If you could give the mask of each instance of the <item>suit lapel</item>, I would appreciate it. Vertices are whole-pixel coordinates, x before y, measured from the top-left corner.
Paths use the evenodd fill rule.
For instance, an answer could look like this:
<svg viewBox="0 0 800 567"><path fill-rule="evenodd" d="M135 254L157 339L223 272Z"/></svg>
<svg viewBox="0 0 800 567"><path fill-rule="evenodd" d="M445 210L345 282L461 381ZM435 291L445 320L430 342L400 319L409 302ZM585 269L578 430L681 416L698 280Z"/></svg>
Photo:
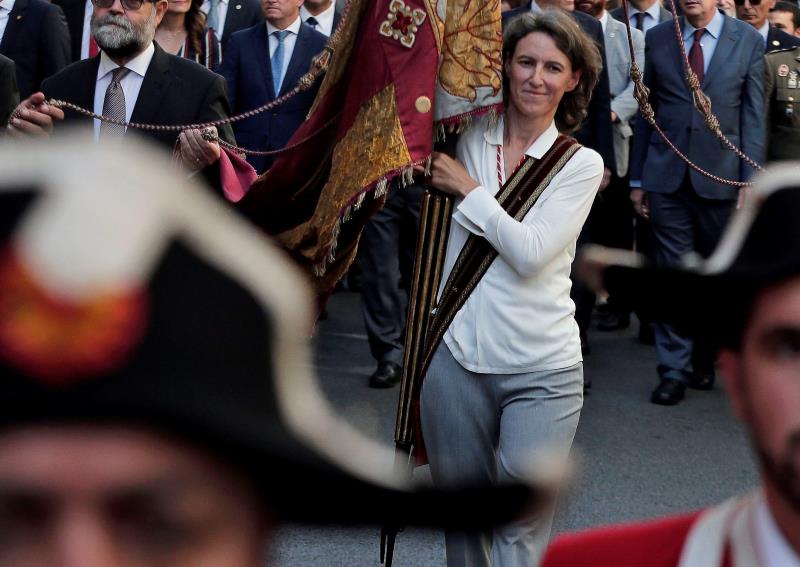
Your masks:
<svg viewBox="0 0 800 567"><path fill-rule="evenodd" d="M131 118L131 122L153 122L162 107L162 100L168 89L173 79L169 71L169 56L155 43L155 51L153 57L144 77L143 81Z"/></svg>
<svg viewBox="0 0 800 567"><path fill-rule="evenodd" d="M241 3L237 0L229 0L226 12L225 23L222 34L221 35L227 38L230 34L232 30L236 30L240 29L239 22L238 22L241 11ZM240 6L237 10L236 6Z"/></svg>
<svg viewBox="0 0 800 567"><path fill-rule="evenodd" d="M265 24L260 26L259 30L254 37L255 48L253 54L256 61L254 68L250 70L256 74L255 80L263 83L272 100L276 98L271 70L271 61L269 51L269 46L267 29Z"/></svg>
<svg viewBox="0 0 800 567"><path fill-rule="evenodd" d="M75 83L77 90L76 90L74 103L83 108L91 109L94 108L94 98L97 81L97 75L99 67L100 57L99 54L94 57L87 60L87 64L82 67L81 76Z"/></svg>
<svg viewBox="0 0 800 567"><path fill-rule="evenodd" d="M683 81L686 74L684 64L684 55L681 51L681 48L675 36L674 28L670 27L665 33L668 33L671 38L670 44L673 55L669 57L676 68L679 76ZM683 34L684 32L685 21L682 15L679 19L681 33Z"/></svg>
<svg viewBox="0 0 800 567"><path fill-rule="evenodd" d="M295 86L299 79L305 71L304 66L310 59L308 42L310 29L306 24L301 24L289 64L281 85L281 90L280 94L283 94Z"/></svg>
<svg viewBox="0 0 800 567"><path fill-rule="evenodd" d="M704 90L717 73L720 67L724 67L732 54L734 46L739 37L739 33L731 23L728 17L725 17L722 29L715 50L703 79L702 84Z"/></svg>
<svg viewBox="0 0 800 567"><path fill-rule="evenodd" d="M9 15L4 34L0 43L0 50L5 53L11 45L15 43L16 37L25 23L25 14L29 0L17 0Z"/></svg>

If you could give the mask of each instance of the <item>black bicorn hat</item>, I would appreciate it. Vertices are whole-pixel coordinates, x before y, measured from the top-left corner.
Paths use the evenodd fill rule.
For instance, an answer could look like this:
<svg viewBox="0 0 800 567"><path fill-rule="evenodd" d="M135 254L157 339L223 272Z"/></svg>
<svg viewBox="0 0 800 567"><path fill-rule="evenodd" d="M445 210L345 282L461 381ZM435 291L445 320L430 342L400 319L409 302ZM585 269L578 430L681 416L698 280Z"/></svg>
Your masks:
<svg viewBox="0 0 800 567"><path fill-rule="evenodd" d="M691 335L715 346L733 346L746 320L756 293L767 286L800 275L800 161L771 165L769 172L757 177L741 209L735 212L715 251L706 260L693 254L684 258L680 265L666 267L656 265L640 254L591 245L581 250L577 266L577 275L595 289L607 289L630 298L638 311L653 320L672 323Z"/></svg>
<svg viewBox="0 0 800 567"><path fill-rule="evenodd" d="M170 169L170 164L147 148L78 148L65 141L45 146L6 145L0 152L0 419L0 432L29 424L69 422L131 424L185 440L229 461L255 481L272 513L282 519L312 523L413 525L483 528L511 520L546 500L551 491L529 485L456 487L444 490L418 485L396 471L392 450L367 439L335 414L318 391L310 356L309 337L313 323L309 290L289 260L264 237L205 190Z"/></svg>

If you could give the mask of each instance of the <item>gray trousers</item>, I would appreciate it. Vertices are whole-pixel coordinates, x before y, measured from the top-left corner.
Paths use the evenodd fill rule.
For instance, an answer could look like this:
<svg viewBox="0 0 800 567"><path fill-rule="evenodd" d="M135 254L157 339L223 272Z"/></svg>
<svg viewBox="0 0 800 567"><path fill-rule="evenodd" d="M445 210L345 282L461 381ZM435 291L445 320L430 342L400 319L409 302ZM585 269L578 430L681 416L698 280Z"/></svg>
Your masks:
<svg viewBox="0 0 800 567"><path fill-rule="evenodd" d="M473 373L460 366L443 342L433 358L421 390L421 423L434 483L440 487L484 483L506 483L524 480L538 457L566 456L573 441L583 400L583 371L581 363L562 369L521 374L494 375ZM554 510L549 509L534 517L525 518L513 524L480 533L445 532L448 567L535 567L539 563L548 543Z"/></svg>

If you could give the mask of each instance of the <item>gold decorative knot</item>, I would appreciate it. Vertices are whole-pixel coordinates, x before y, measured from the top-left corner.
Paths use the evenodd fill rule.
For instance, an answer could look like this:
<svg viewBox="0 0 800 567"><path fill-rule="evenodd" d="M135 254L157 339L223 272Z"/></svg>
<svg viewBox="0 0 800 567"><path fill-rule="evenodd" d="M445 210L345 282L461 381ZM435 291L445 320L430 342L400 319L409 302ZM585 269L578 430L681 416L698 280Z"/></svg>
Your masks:
<svg viewBox="0 0 800 567"><path fill-rule="evenodd" d="M414 44L416 37L416 33L427 17L426 11L419 9L415 9L408 6L401 0L392 0L389 6L389 12L386 18L382 23L378 31L382 35L399 41L404 47L411 48Z"/></svg>

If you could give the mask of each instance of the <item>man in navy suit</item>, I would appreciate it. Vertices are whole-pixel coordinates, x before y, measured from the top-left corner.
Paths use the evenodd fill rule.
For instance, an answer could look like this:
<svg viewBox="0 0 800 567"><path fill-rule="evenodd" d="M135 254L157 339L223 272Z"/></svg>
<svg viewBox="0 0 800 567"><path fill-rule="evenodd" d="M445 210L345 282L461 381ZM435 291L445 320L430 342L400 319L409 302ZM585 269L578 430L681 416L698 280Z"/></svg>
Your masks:
<svg viewBox="0 0 800 567"><path fill-rule="evenodd" d="M800 45L800 39L770 24L768 17L769 13L775 6L777 0L735 0L737 18L753 26L762 35L766 53L793 48Z"/></svg>
<svg viewBox="0 0 800 567"><path fill-rule="evenodd" d="M304 0L262 0L266 22L232 34L219 71L227 81L229 101L235 115L261 106L279 97L293 88L301 76L309 70L312 58L322 51L327 41L327 37L301 22L299 9ZM319 87L318 81L313 87L290 98L287 102L272 110L238 122L234 123L234 133L241 148L257 150L277 150L283 148L306 117ZM259 173L263 173L271 164L275 157L248 155L247 159Z"/></svg>
<svg viewBox="0 0 800 567"><path fill-rule="evenodd" d="M223 57L229 40L232 34L264 22L264 15L259 0L204 0L201 9L207 16L207 26L214 29L222 51Z"/></svg>
<svg viewBox="0 0 800 567"><path fill-rule="evenodd" d="M655 261L661 265L675 265L691 254L707 255L713 250L741 194L737 187L717 182L691 169L669 147L644 119L636 122L630 166L631 199L638 214L651 219L655 238ZM687 56L713 106L722 131L730 141L759 164L765 158L764 77L764 40L752 26L724 15L716 9L716 0L681 0L685 15L680 20ZM747 181L753 169L730 150L707 128L701 115L694 107L684 75L683 57L671 21L652 28L646 35L645 76L657 122L668 137L690 160L712 174L735 181ZM713 360L710 353L670 325L658 323L656 327L656 346L660 382L650 400L659 405L674 405L683 399L685 388L712 389L714 381Z"/></svg>
<svg viewBox="0 0 800 567"><path fill-rule="evenodd" d="M43 80L68 65L70 61L70 37L64 15L60 7L56 6L45 0L3 0L0 6L0 53L14 61L20 96L26 98L38 89Z"/></svg>

